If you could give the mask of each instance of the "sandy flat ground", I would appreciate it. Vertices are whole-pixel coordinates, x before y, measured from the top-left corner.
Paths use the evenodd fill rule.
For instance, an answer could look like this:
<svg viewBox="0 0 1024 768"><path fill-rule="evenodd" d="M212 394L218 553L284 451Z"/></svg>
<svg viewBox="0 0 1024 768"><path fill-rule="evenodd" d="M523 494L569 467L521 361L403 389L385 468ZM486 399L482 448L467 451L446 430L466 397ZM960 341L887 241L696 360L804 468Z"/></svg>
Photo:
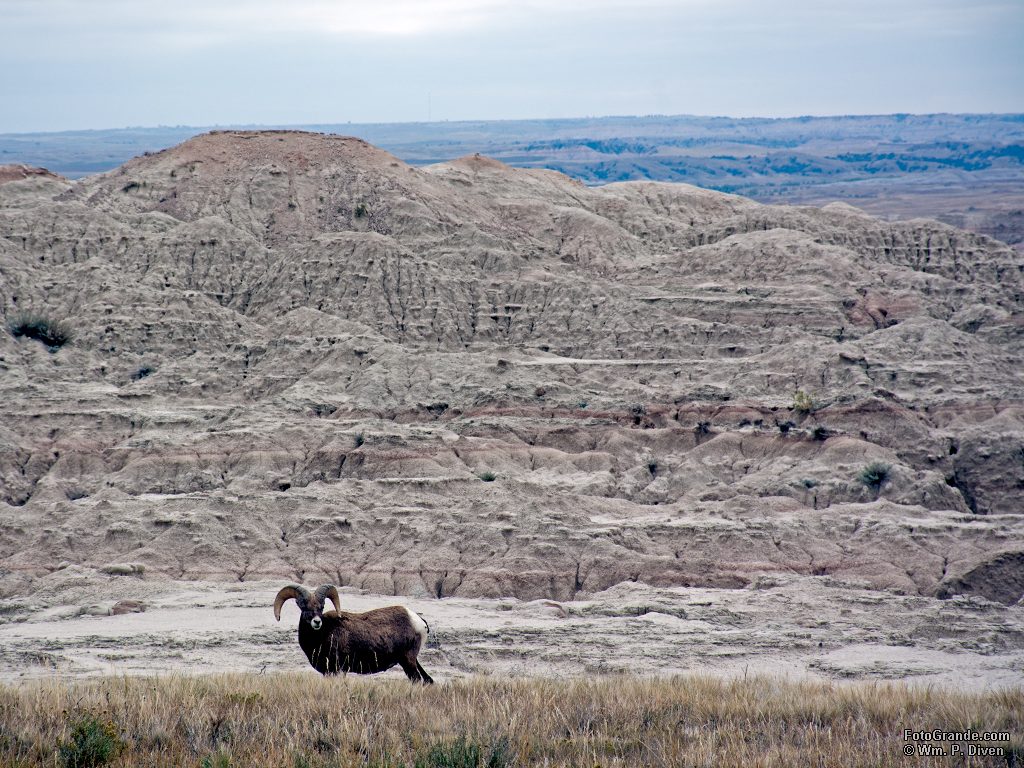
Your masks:
<svg viewBox="0 0 1024 768"><path fill-rule="evenodd" d="M1005 607L976 598L945 601L839 586L822 577L767 582L759 590L659 589L632 582L574 602L458 599L420 600L341 591L346 610L363 610L395 603L407 605L427 618L433 632L420 660L439 682L475 674L565 677L623 673L653 675L701 673L731 676L766 673L795 679L860 680L901 680L973 690L1024 684L1024 606ZM294 636L299 613L293 602L286 605L281 623L274 622L271 605L279 584L139 583L137 589L148 607L142 614L102 615L114 601L91 601L88 589L73 604L36 610L26 603L9 605L0 632L0 681L11 682L42 678L234 671L310 670ZM384 677L401 680L397 667Z"/></svg>
<svg viewBox="0 0 1024 768"><path fill-rule="evenodd" d="M589 187L553 172L515 169L477 154L417 169L358 139L304 132L214 132L78 183L13 169L0 187L0 313L11 332L0 332L0 597L0 680L173 672L310 670L295 640L296 608L274 623L270 602L287 580L350 585L345 600L354 611L403 601L425 616L435 631L420 660L441 682L466 675L777 674L833 680L904 680L977 689L1024 679L1024 521L1019 500L1024 481L1024 395L1020 253L992 240L931 221L883 222L848 206L772 206L687 185L636 183ZM122 598L145 602L142 615L108 615Z"/></svg>

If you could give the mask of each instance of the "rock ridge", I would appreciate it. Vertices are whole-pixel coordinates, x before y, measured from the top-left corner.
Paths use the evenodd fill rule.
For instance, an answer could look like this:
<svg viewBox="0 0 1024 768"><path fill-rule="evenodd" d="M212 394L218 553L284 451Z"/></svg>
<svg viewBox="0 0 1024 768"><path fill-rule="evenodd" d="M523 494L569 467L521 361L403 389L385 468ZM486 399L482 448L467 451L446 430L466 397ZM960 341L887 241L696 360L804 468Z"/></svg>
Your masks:
<svg viewBox="0 0 1024 768"><path fill-rule="evenodd" d="M590 188L553 171L518 170L478 155L417 169L358 139L293 131L218 131L73 184L38 169L0 172L0 310L8 327L30 314L70 325L72 340L54 349L25 334L0 333L0 593L14 596L73 564L106 579L322 580L387 594L568 600L637 580L658 587L752 588L772 576L825 577L915 595L971 595L1011 605L1024 596L1024 264L1020 253L997 241L931 221L883 222L848 206L777 207L685 185L632 182Z"/></svg>

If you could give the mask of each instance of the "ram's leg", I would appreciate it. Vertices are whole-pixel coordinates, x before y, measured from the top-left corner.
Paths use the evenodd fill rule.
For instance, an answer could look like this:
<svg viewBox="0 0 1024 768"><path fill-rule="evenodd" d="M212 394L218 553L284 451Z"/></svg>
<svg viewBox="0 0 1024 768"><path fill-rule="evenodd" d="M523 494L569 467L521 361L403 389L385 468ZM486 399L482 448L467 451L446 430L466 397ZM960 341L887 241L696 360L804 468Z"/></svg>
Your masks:
<svg viewBox="0 0 1024 768"><path fill-rule="evenodd" d="M423 682L415 658L401 658L399 663L409 679L414 682Z"/></svg>
<svg viewBox="0 0 1024 768"><path fill-rule="evenodd" d="M416 659L416 667L421 677L422 681L425 685L432 685L434 681L419 663Z"/></svg>

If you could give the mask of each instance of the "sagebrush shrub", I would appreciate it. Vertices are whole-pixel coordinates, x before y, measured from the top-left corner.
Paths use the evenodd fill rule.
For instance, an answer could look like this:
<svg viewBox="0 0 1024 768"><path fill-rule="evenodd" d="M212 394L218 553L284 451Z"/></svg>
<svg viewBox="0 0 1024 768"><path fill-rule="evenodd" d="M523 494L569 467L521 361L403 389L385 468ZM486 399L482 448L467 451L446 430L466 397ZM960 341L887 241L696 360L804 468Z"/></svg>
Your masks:
<svg viewBox="0 0 1024 768"><path fill-rule="evenodd" d="M44 315L33 313L19 313L8 322L8 330L13 336L30 338L42 342L53 352L71 341L73 337L73 333L68 325L61 321L55 320Z"/></svg>
<svg viewBox="0 0 1024 768"><path fill-rule="evenodd" d="M869 487L877 490L888 480L891 472L891 466L883 462L872 462L864 467L857 478L864 484Z"/></svg>
<svg viewBox="0 0 1024 768"><path fill-rule="evenodd" d="M813 400L809 394L802 390L797 390L794 394L792 410L804 413L809 413L815 409L815 405Z"/></svg>
<svg viewBox="0 0 1024 768"><path fill-rule="evenodd" d="M464 736L452 741L432 745L426 754L416 760L414 764L415 768L505 768L511 764L511 755L507 740L499 740L492 748L469 740Z"/></svg>
<svg viewBox="0 0 1024 768"><path fill-rule="evenodd" d="M60 745L58 749L58 763L61 768L98 768L106 765L114 759L122 749L123 745L115 725L111 720L89 715L78 720L73 726L70 740Z"/></svg>

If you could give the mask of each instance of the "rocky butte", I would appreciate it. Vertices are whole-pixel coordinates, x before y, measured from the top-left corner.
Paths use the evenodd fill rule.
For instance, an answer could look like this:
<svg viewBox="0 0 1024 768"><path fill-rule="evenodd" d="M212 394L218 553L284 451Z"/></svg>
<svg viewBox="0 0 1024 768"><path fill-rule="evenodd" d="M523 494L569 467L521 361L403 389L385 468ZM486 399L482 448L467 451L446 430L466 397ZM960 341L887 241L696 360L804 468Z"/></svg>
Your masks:
<svg viewBox="0 0 1024 768"><path fill-rule="evenodd" d="M590 188L552 171L517 170L478 155L416 169L359 140L309 132L214 132L74 183L35 169L8 166L0 172L0 309L9 328L31 315L64 324L71 341L56 344L0 332L0 594L14 605L50 605L179 581L324 583L406 598L505 598L583 601L629 587L659 590L663 613L684 587L740 595L783 590L925 606L934 632L911 637L910 644L936 638L956 615L973 646L1020 654L1024 641L1024 265L1021 254L994 240L927 220L886 223L840 203L821 208L772 206L685 185L633 182Z"/></svg>

